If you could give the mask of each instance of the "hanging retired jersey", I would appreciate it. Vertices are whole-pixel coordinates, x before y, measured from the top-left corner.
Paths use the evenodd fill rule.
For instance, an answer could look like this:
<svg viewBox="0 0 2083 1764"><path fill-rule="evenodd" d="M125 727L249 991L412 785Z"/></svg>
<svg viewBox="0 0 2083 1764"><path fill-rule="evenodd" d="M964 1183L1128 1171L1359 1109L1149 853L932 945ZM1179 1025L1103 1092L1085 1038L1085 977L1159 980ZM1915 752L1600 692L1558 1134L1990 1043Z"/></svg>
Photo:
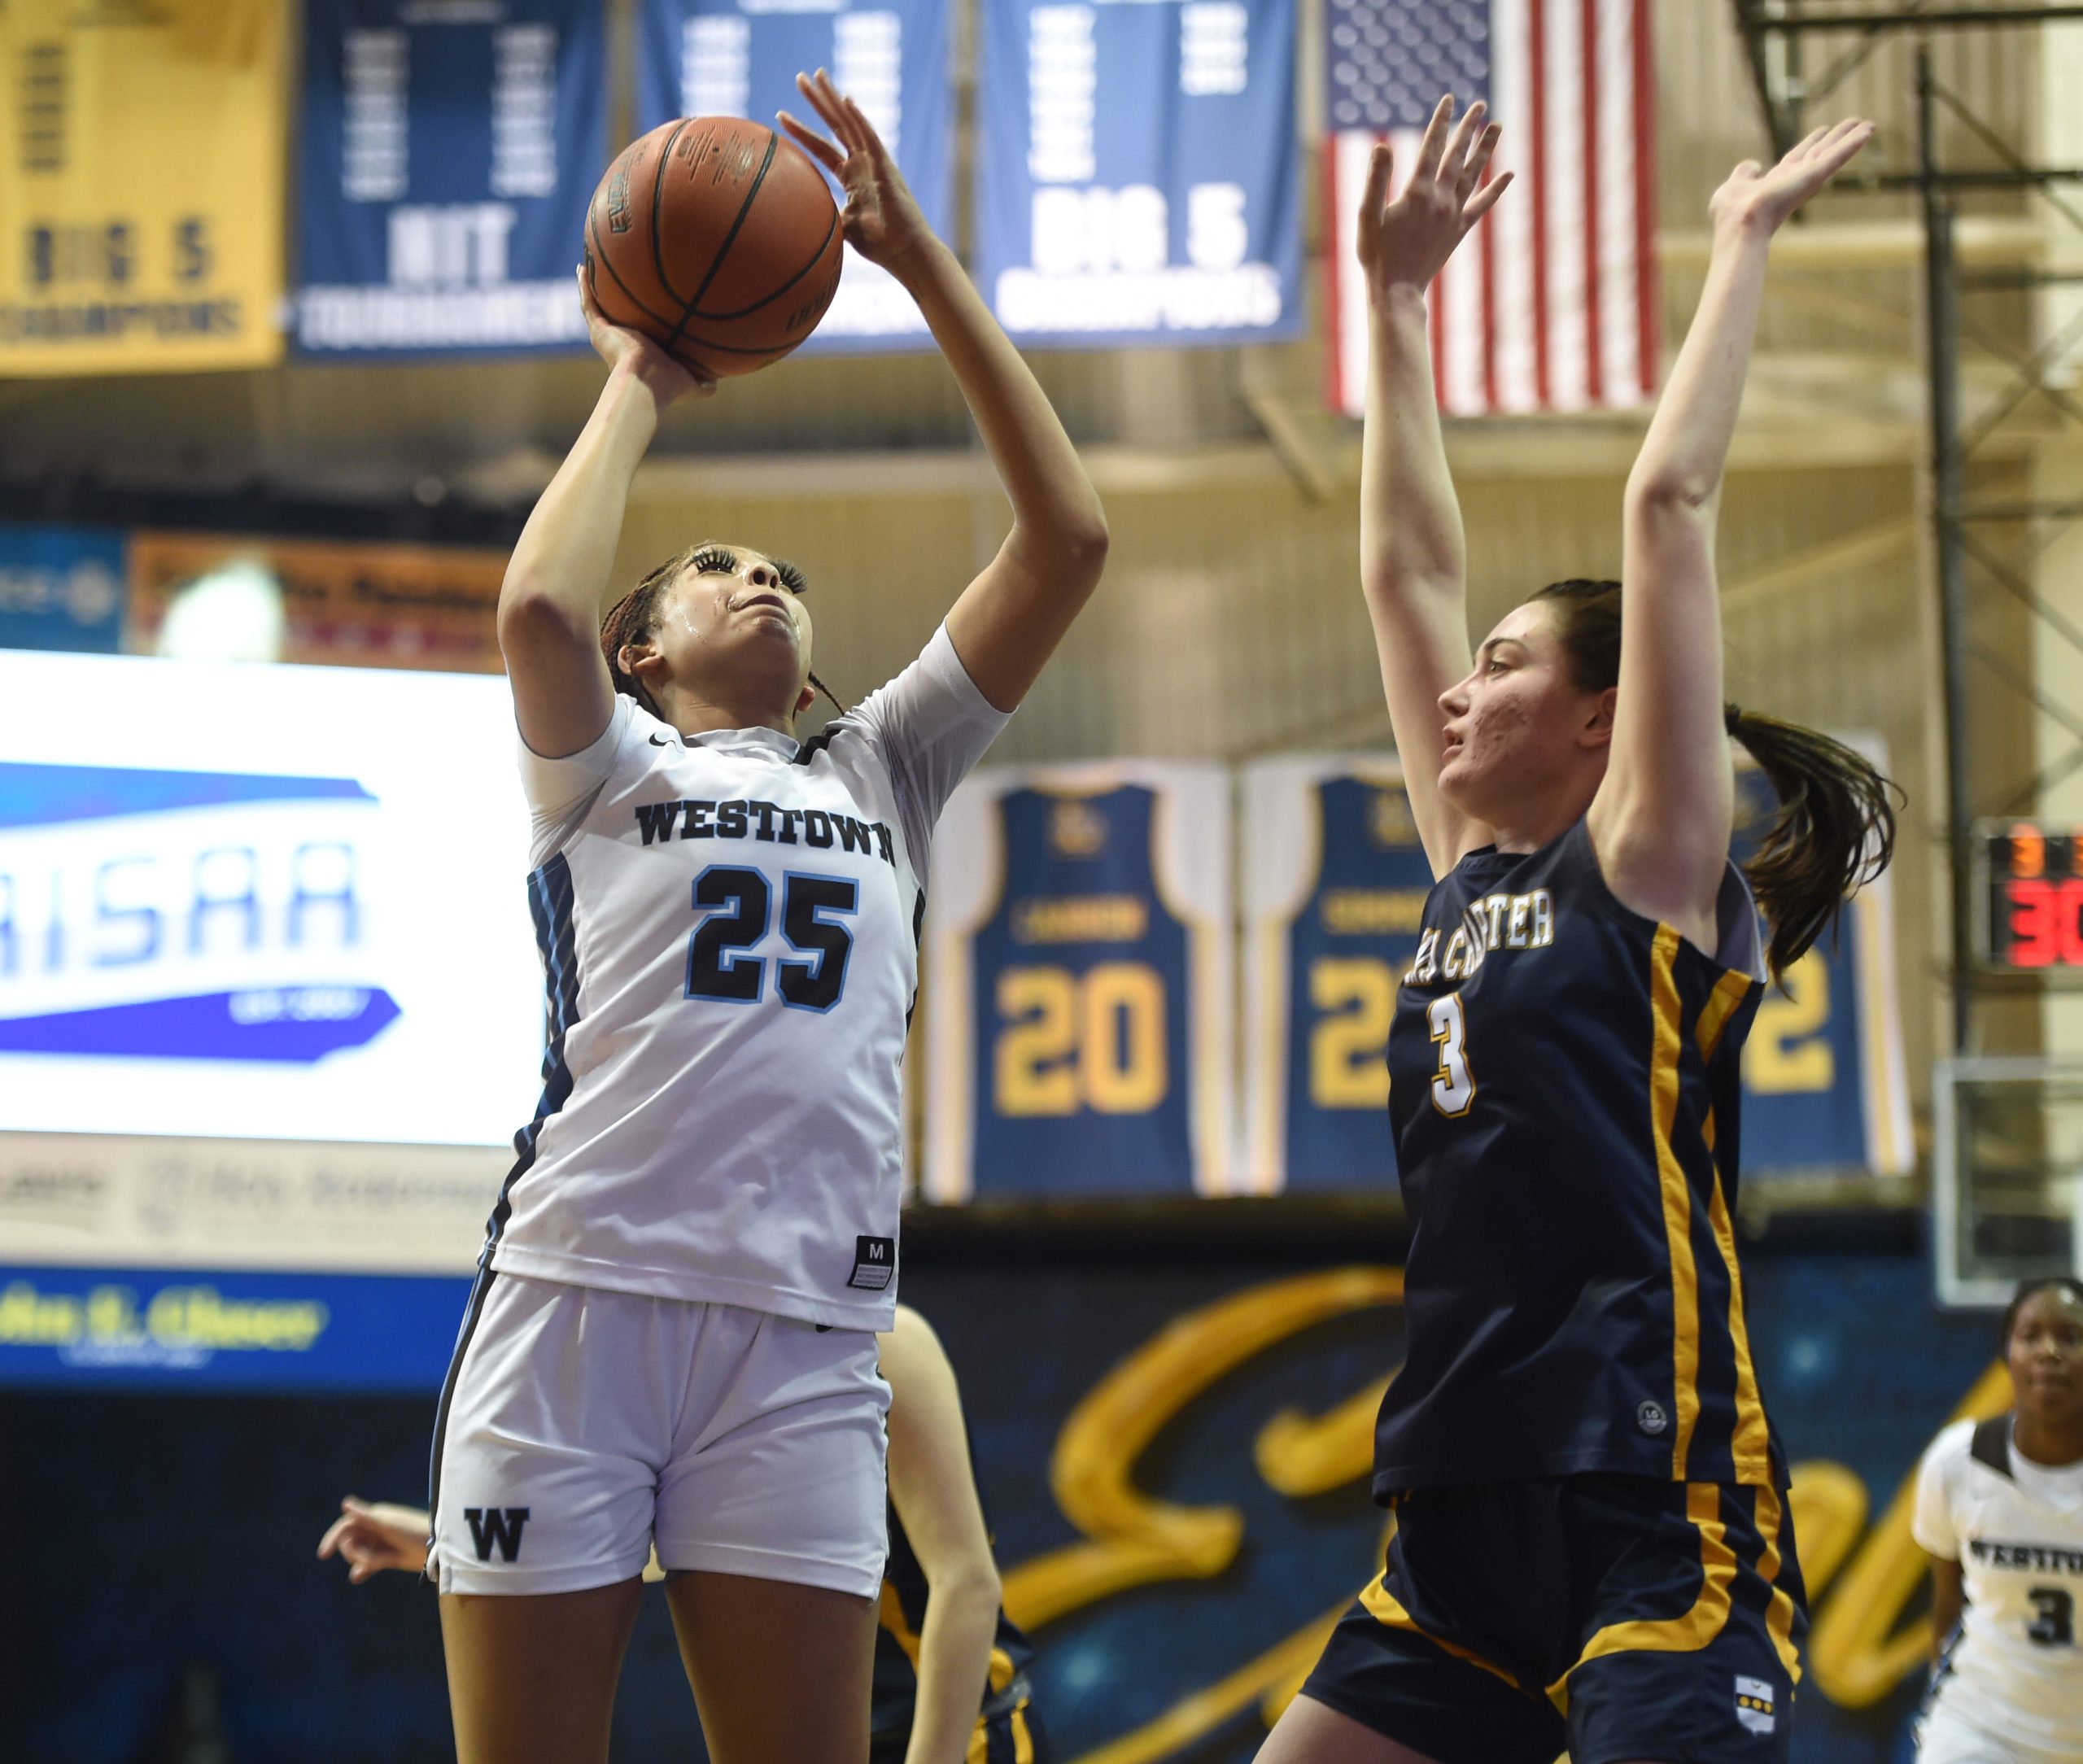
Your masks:
<svg viewBox="0 0 2083 1764"><path fill-rule="evenodd" d="M1836 925L1788 971L1761 1003L1744 1055L1745 1165L1753 1172L1868 1170L1877 1174L1904 1175L1914 1167L1906 1069L1896 987L1891 874L1884 872L1854 896ZM1738 768L1734 854L1740 862L1750 856L1775 806L1763 775L1747 764ZM1844 737L1885 772L1886 755L1876 736Z"/></svg>
<svg viewBox="0 0 2083 1764"><path fill-rule="evenodd" d="M1582 821L1537 852L1508 854L1487 846L1466 855L1430 894L1417 951L1402 980L1390 1038L1391 1121L1413 1236L1406 1264L1407 1360L1385 1396L1377 1432L1375 1491L1603 1472L1696 1482L1785 1484L1785 1464L1767 1421L1748 1339L1735 1239L1740 1049L1762 986L1758 925L1747 884L1731 863L1718 902L1719 948L1711 955L1614 897Z"/></svg>
<svg viewBox="0 0 2083 1764"><path fill-rule="evenodd" d="M2076 1631L2077 1605L2083 1601L2083 1465L2043 1466L2021 1457L2012 1439L2011 1413L1979 1421L1963 1419L1939 1433L1919 1467L1912 1532L1918 1544L1935 1557L1959 1562L1966 1602L1960 1629L1947 1648L1932 1685L1932 1702L1977 1731L2041 1755L2083 1758L2083 1651Z"/></svg>
<svg viewBox="0 0 2083 1764"><path fill-rule="evenodd" d="M928 952L931 1142L926 1185L929 1196L1221 1192L1225 1185L1229 1014L1227 779L1217 768L1147 765L997 775L976 779L950 805L942 879L950 893Z"/></svg>
<svg viewBox="0 0 2083 1764"><path fill-rule="evenodd" d="M1415 954L1432 878L1394 759L1301 756L1262 761L1243 773L1241 855L1245 928L1246 1116L1238 1167L1239 1185L1263 1191L1375 1187L1393 1181L1394 1159L1380 1120L1388 1099L1387 1041L1398 981Z"/></svg>
<svg viewBox="0 0 2083 1764"><path fill-rule="evenodd" d="M902 1159L900 1064L914 995L928 850L941 803L1007 721L976 689L943 628L911 668L806 744L763 727L685 736L623 697L595 744L563 760L524 754L522 773L535 821L531 894L548 982L551 1032L542 1102L493 1212L489 1268L574 1284L746 1307L832 1325L886 1330L893 1308Z"/></svg>

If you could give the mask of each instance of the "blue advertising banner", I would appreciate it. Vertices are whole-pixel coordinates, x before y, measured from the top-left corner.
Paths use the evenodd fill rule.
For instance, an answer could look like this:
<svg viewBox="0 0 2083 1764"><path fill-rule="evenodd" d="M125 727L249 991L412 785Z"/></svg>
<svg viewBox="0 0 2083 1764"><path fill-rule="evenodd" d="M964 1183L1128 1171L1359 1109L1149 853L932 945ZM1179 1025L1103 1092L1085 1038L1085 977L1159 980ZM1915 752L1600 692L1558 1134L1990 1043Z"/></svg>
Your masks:
<svg viewBox="0 0 2083 1764"><path fill-rule="evenodd" d="M636 134L683 116L733 116L772 123L779 109L819 126L793 84L796 74L826 68L840 89L857 100L894 156L931 225L944 238L952 237L951 151L953 133L948 18L945 0L644 0L639 23ZM849 248L837 295L802 351L872 351L930 345L929 332L915 305L894 278Z"/></svg>
<svg viewBox="0 0 2083 1764"><path fill-rule="evenodd" d="M1393 1180L1394 1154L1385 1117L1389 1081L1383 1056L1399 980L1413 954L1431 875L1392 758L1287 756L1255 763L1243 773L1240 860L1244 895L1245 1107L1234 1186L1260 1192L1368 1189ZM1766 993L1744 1051L1743 1168L1749 1177L1825 1170L1902 1173L1914 1158L1893 967L1890 885L1884 876L1858 894L1839 925ZM1737 855L1750 850L1773 805L1762 775L1748 768L1739 774Z"/></svg>
<svg viewBox="0 0 2083 1764"><path fill-rule="evenodd" d="M574 282L586 205L606 161L606 82L602 0L493 0L461 7L405 0L306 0L294 344L304 354L330 358L579 348L587 337Z"/></svg>
<svg viewBox="0 0 2083 1764"><path fill-rule="evenodd" d="M126 603L124 540L118 533L62 526L0 526L0 648L72 650L108 653L118 649Z"/></svg>
<svg viewBox="0 0 2083 1764"><path fill-rule="evenodd" d="M1220 767L1133 762L1118 765L977 773L949 801L937 835L934 909L926 928L928 1142L925 1193L937 1201L981 1196L1221 1194L1226 1187L1230 1004L1228 775Z"/></svg>
<svg viewBox="0 0 2083 1764"><path fill-rule="evenodd" d="M954 1364L1009 1609L1039 1649L1028 1672L1057 1764L1247 1764L1317 1653L1326 1622L1378 1569L1386 1515L1367 1498L1373 1409L1404 1345L1399 1271L1388 1244L1365 1264L1296 1268L1284 1257L1187 1265L1122 1259L1116 1241L1094 1231L1090 1260L1067 1235L1003 1257L954 1236L906 1271L905 1296L932 1322ZM193 1402L115 1391L0 1391L0 1464L20 1513L7 1584L17 1622L8 1696L0 1699L0 1756L68 1764L129 1764L161 1744L185 1683L207 1661L223 1754L330 1764L453 1756L434 1599L410 1574L386 1572L363 1587L311 1552L343 1494L423 1504L435 1393L461 1308L461 1283L365 1281L391 1307L426 1316L416 1381L394 1397ZM1746 1303L1761 1381L1793 1466L1793 1515L1814 1622L1790 1723L1793 1764L1902 1764L1928 1651L1924 1560L1910 1537L1906 1488L1924 1446L1956 1413L1989 1413L2007 1400L1989 1316L1937 1312L1925 1256L1884 1227L1871 1247L1746 1249ZM611 1749L617 1758L704 1757L662 1588L648 1588L622 1677ZM218 1362L319 1364L329 1338L376 1321L324 1284L293 1280L263 1290L210 1276L221 1304L271 1302L292 1308L252 1318L248 1334L300 1338L313 1303L334 1308L314 1347L218 1347ZM228 1312L167 1299L167 1323L229 1333ZM90 1274L62 1290L84 1303L95 1282L129 1286L146 1318L155 1295L137 1276ZM216 1539L219 1548L169 1551L172 1537Z"/></svg>
<svg viewBox="0 0 2083 1764"><path fill-rule="evenodd" d="M0 1267L0 1386L147 1387L164 1391L383 1391L423 1390L439 1382L465 1309L470 1282L461 1277L305 1273Z"/></svg>
<svg viewBox="0 0 2083 1764"><path fill-rule="evenodd" d="M1303 325L1299 156L1295 108L1295 10L1292 0L984 0L980 17L978 282L1006 330L1021 343L1080 347L1234 343L1298 335Z"/></svg>

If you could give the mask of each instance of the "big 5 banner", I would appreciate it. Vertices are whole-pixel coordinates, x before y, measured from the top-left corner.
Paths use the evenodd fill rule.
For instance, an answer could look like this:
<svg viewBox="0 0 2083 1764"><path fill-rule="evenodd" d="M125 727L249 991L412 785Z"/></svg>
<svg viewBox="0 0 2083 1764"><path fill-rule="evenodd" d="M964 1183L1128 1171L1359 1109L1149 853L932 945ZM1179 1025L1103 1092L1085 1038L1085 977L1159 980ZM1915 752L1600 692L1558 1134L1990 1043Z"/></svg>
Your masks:
<svg viewBox="0 0 2083 1764"><path fill-rule="evenodd" d="M1299 183L1294 90L1297 20L1290 0L985 0L980 7L978 280L1003 326L1020 343L1094 347L1146 343L1223 343L1296 335L1301 328Z"/></svg>
<svg viewBox="0 0 2083 1764"><path fill-rule="evenodd" d="M1226 1185L1230 1033L1229 780L1221 767L1129 761L1106 766L979 772L954 793L938 825L926 947L928 1133L924 1191L940 1202L978 1196L1224 1193Z"/></svg>
<svg viewBox="0 0 2083 1764"><path fill-rule="evenodd" d="M679 116L734 116L771 123L780 109L819 126L793 84L796 75L823 68L862 108L893 155L930 225L944 237L952 236L950 28L944 0L644 0L639 25L636 129L639 134ZM802 349L805 353L924 347L931 339L924 320L906 291L887 272L859 257L849 246L837 295Z"/></svg>
<svg viewBox="0 0 2083 1764"><path fill-rule="evenodd" d="M154 0L151 5L83 5L80 0L16 0L0 7L0 72L10 100L0 157L0 378L253 367L279 356L284 35L281 0Z"/></svg>
<svg viewBox="0 0 2083 1764"><path fill-rule="evenodd" d="M295 341L300 352L325 357L575 348L587 338L574 280L586 206L606 159L606 95L602 0L307 0Z"/></svg>
<svg viewBox="0 0 2083 1764"><path fill-rule="evenodd" d="M1376 1188L1393 1180L1395 1159L1386 1116L1389 1079L1384 1055L1399 983L1414 953L1432 875L1392 757L1306 756L1271 758L1245 769L1241 789L1245 1048L1242 1124L1234 1185L1256 1192ZM1743 1053L1745 1175L1831 1169L1902 1174L1914 1161L1893 969L1891 880L1884 874L1854 897L1836 928L1795 963L1762 1001ZM1775 808L1762 775L1748 766L1738 773L1736 855L1748 856ZM1879 764L1883 758L1871 740L1854 738Z"/></svg>

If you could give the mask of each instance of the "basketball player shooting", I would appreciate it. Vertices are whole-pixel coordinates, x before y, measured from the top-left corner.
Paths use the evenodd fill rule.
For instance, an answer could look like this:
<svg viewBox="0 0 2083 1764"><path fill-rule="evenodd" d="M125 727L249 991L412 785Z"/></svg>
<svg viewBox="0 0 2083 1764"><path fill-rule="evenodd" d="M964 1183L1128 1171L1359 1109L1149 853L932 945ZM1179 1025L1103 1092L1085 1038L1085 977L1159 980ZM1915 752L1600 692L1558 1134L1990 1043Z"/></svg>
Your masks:
<svg viewBox="0 0 2083 1764"><path fill-rule="evenodd" d="M710 1756L719 1764L863 1764L884 1553L884 1409L875 1337L893 1324L902 1159L899 1079L933 824L950 792L994 739L1098 583L1108 541L1101 505L1055 413L944 242L932 234L874 129L821 72L799 85L830 139L789 118L784 126L845 190L845 236L910 292L961 387L1013 510L1011 531L911 666L805 744L795 720L811 704L812 627L801 573L766 552L712 541L692 545L609 607L610 574L631 482L668 404L714 386L586 299L592 343L609 368L596 410L531 514L508 568L498 609L532 820L531 894L548 983L552 1030L542 1101L498 1201L436 1419L428 1573L438 1580L454 1725L461 1764L605 1760L615 1686L653 1544Z"/></svg>

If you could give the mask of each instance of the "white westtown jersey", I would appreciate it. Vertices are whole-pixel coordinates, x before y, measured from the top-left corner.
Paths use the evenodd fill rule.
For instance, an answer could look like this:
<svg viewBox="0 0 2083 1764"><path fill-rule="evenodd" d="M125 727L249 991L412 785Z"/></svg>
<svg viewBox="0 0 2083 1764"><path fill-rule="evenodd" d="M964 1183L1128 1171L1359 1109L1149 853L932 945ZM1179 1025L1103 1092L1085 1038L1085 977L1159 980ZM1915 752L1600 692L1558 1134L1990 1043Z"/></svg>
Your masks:
<svg viewBox="0 0 2083 1764"><path fill-rule="evenodd" d="M2083 1651L2076 1635L2077 1605L2083 1598L2083 1465L2050 1468L2023 1458L2011 1443L2010 1416L1981 1423L1959 1421L1940 1432L1920 1465L1912 1530L1917 1543L1933 1557L1960 1562L1967 1602L1961 1630L1934 1683L1933 1701L1948 1714L2030 1756L2083 1761Z"/></svg>
<svg viewBox="0 0 2083 1764"><path fill-rule="evenodd" d="M828 1325L881 1330L892 1322L902 1172L900 1063L913 998L931 827L946 797L1006 723L970 680L943 627L909 669L806 744L762 728L685 736L622 696L605 734L582 753L551 761L523 750L522 775L535 817L530 890L550 996L544 1094L491 1219L491 1268L566 1283L745 1307Z"/></svg>

